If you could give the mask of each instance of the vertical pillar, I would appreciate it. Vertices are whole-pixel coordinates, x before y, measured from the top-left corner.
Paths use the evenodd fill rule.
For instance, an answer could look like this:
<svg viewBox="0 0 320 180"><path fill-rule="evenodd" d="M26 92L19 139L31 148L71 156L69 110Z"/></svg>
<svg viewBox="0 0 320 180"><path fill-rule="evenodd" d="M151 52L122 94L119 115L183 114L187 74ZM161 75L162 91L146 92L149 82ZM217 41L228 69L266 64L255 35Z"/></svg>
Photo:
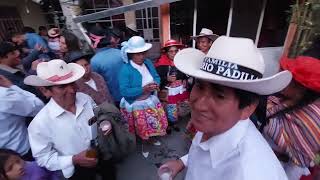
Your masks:
<svg viewBox="0 0 320 180"><path fill-rule="evenodd" d="M136 20L135 11L128 11L124 13L125 19L125 20L126 25L130 25L129 24L134 27L136 27ZM122 0L123 5L128 5L134 3L133 0Z"/></svg>
<svg viewBox="0 0 320 180"><path fill-rule="evenodd" d="M171 38L170 29L170 5L168 4L164 4L160 6L160 18L161 22L160 24L161 32L160 30L161 34L162 44Z"/></svg>

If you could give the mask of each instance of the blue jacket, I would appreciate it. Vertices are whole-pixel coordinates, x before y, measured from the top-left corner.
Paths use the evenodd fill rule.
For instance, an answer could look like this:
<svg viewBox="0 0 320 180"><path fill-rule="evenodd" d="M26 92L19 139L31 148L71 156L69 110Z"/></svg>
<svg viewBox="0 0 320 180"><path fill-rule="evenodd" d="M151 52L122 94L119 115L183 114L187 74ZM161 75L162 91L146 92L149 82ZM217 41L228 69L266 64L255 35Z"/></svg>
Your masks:
<svg viewBox="0 0 320 180"><path fill-rule="evenodd" d="M139 97L141 96L143 92L142 83L142 77L139 71L134 68L130 63L126 63L122 68L119 75L119 82L121 95L125 98L127 102L132 103ZM160 77L156 71L152 63L149 59L145 59L144 63L148 69L154 80L159 86L160 84Z"/></svg>
<svg viewBox="0 0 320 180"><path fill-rule="evenodd" d="M102 48L97 51L97 52L91 59L91 66L93 71L96 72L101 75L104 79L114 100L116 101L120 101L122 97L120 93L119 87L118 74L124 63L122 59L120 50L119 49L109 48Z"/></svg>
<svg viewBox="0 0 320 180"><path fill-rule="evenodd" d="M26 41L29 49L34 49L35 45L38 44L45 48L49 49L49 48L45 40L39 35L35 33L26 33Z"/></svg>

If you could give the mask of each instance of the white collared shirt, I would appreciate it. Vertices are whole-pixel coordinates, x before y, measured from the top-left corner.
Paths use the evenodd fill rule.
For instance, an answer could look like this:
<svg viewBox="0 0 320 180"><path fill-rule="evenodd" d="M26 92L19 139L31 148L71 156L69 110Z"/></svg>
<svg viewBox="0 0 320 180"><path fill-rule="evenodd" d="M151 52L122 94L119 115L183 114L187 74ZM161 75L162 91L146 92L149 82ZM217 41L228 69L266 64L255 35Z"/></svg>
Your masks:
<svg viewBox="0 0 320 180"><path fill-rule="evenodd" d="M36 115L41 109L44 105L42 101L33 94L22 89L17 86L13 85L10 88L0 87L0 147L14 150L21 155L25 155L29 151L30 147L28 137L26 122L25 123L26 117L32 117Z"/></svg>
<svg viewBox="0 0 320 180"><path fill-rule="evenodd" d="M148 84L153 82L154 80L151 74L145 64L139 65L135 63L132 61L130 61L131 64L137 71L138 69L138 73L139 71L142 77L142 87L143 87Z"/></svg>
<svg viewBox="0 0 320 180"><path fill-rule="evenodd" d="M94 116L93 108L96 106L93 101L89 96L82 93L76 93L76 114L74 114L65 110L61 107L52 99L49 102L35 117L29 126L28 130L30 143L33 155L40 166L45 167L50 171L62 170L64 177L68 178L72 176L74 172L74 166L72 160L72 156L77 154L89 148L91 139L96 138L97 134L97 130L96 123L90 127L88 124L88 120Z"/></svg>
<svg viewBox="0 0 320 180"><path fill-rule="evenodd" d="M187 168L186 180L232 180L287 180L287 177L279 161L267 143L251 121L249 119L245 120L241 120L230 129L222 134L212 137L206 141L200 142L204 133L198 132L192 142L188 155L181 158L181 159Z"/></svg>

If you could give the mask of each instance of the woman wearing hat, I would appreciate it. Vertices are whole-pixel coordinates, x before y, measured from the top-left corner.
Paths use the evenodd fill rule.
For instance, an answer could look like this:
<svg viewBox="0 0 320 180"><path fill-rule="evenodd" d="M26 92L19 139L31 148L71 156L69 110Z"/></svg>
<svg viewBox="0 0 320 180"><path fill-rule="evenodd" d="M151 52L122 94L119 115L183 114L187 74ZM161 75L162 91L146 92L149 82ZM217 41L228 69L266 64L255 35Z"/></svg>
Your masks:
<svg viewBox="0 0 320 180"><path fill-rule="evenodd" d="M60 32L59 28L51 28L48 32L48 45L49 47L56 56L58 58L62 58L62 54L60 50Z"/></svg>
<svg viewBox="0 0 320 180"><path fill-rule="evenodd" d="M90 64L90 60L93 55L93 54L88 53L84 53L80 51L76 51L70 55L70 62L72 62L80 65L85 69L85 73L83 77L77 81L76 82L78 92L80 92L84 93L88 95L94 100L97 105L99 105L106 101L113 104L113 100L111 96L107 86L102 76L94 72L92 72Z"/></svg>
<svg viewBox="0 0 320 180"><path fill-rule="evenodd" d="M315 161L316 154L319 155L320 149L320 75L319 71L320 67L320 60L311 57L301 56L294 59L282 58L280 62L282 69L290 71L294 77L288 87L281 92L279 96L271 96L268 98L267 109L267 120L269 121L264 128L264 135L269 141L275 152L281 157L286 157L283 163L289 179L299 179L302 175L306 175L310 173L308 169L316 164Z"/></svg>
<svg viewBox="0 0 320 180"><path fill-rule="evenodd" d="M162 96L165 96L163 101L167 103L165 107L170 126L172 126L175 130L179 131L179 128L174 124L177 120L178 116L178 104L188 99L189 95L186 89L186 82L187 78L186 75L177 70L177 69L174 65L173 60L175 56L180 49L184 46L175 40L168 40L165 44L163 48L164 52L165 52L155 64L156 69L160 76L161 80L160 88L161 92L160 94L165 94ZM171 129L170 127L167 132L170 133Z"/></svg>
<svg viewBox="0 0 320 180"><path fill-rule="evenodd" d="M162 136L166 134L166 129L168 124L166 116L162 106L159 100L155 94L159 88L160 78L150 60L145 58L146 51L148 51L153 45L149 43L145 43L145 40L139 36L134 36L122 44L122 52L123 58L126 63L122 68L119 74L119 78L120 92L123 97L121 100L120 105L121 111L128 122L130 132L135 133L143 140L149 140L150 137L158 136ZM161 145L158 140L154 145ZM147 157L147 153L142 154Z"/></svg>

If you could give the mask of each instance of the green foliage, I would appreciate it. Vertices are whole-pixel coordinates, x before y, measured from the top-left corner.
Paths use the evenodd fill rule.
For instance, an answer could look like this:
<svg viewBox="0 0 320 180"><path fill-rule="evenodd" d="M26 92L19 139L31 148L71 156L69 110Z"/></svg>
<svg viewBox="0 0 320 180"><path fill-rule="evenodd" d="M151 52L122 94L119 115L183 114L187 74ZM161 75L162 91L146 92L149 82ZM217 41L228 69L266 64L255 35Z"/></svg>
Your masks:
<svg viewBox="0 0 320 180"><path fill-rule="evenodd" d="M289 57L293 58L297 56L302 54L305 50L309 48L315 38L320 36L320 0L296 0L296 4L291 6L291 23L293 23L297 24L297 30L289 51Z"/></svg>

